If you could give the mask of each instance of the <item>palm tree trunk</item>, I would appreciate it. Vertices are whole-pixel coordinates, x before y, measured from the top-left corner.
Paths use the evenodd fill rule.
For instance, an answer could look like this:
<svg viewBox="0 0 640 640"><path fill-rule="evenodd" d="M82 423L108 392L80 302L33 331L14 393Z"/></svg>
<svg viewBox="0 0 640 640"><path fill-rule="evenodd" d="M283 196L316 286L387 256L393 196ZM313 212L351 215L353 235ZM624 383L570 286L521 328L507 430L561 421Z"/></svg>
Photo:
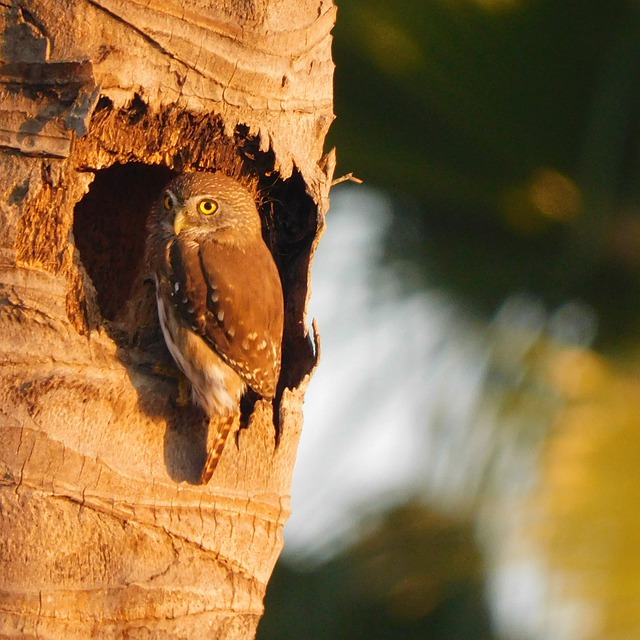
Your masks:
<svg viewBox="0 0 640 640"><path fill-rule="evenodd" d="M301 404L317 358L305 318L310 262L323 225L333 167L333 155L322 157L324 139L332 118L331 30L336 12L330 0L230 0L218 3L183 0L15 0L0 6L0 176L0 443L0 638L253 638L261 614L264 591L282 546L282 529L288 516L291 477L302 420ZM282 275L286 308L283 371L275 409L260 400L235 442L227 446L209 486L196 483L205 455L206 431L197 410L176 405L176 380L161 366L171 363L160 336L143 257L145 218L164 181L183 169L218 170L253 181L261 194L264 229Z"/></svg>

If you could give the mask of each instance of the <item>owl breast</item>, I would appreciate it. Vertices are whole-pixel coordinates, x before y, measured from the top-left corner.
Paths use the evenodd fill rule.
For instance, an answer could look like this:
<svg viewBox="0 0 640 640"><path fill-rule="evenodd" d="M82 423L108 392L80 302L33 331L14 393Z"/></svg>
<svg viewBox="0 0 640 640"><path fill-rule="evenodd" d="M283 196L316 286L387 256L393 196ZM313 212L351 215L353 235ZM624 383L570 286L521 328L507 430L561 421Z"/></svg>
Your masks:
<svg viewBox="0 0 640 640"><path fill-rule="evenodd" d="M191 383L192 391L192 400L204 409L208 416L230 414L237 410L240 398L246 386L238 374L229 366L195 333L187 329L179 320L171 303L163 293L161 286L156 281L157 302L160 325L168 348L175 362Z"/></svg>

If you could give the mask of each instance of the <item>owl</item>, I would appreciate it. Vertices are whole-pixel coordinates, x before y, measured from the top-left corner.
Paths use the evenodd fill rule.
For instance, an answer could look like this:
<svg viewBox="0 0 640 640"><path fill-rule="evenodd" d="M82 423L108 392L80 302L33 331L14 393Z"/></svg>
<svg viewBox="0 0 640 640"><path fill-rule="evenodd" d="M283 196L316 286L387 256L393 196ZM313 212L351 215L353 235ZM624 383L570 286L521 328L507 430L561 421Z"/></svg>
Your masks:
<svg viewBox="0 0 640 640"><path fill-rule="evenodd" d="M264 399L274 398L280 372L284 311L283 294L279 273L271 253L263 240L261 222L253 196L238 181L219 173L196 172L181 175L169 182L151 212L148 225L147 256L155 282L159 322L168 348L176 364L190 382L192 400L208 414L214 438L200 479L204 484L211 478L230 432L240 414L240 399L248 387Z"/></svg>

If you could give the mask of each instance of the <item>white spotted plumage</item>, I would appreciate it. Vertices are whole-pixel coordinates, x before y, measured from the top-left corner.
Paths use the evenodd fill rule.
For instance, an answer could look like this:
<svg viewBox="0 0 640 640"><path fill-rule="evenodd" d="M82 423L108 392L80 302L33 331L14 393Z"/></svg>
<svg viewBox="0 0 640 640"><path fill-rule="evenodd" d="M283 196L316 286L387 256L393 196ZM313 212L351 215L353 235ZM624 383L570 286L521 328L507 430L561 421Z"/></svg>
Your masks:
<svg viewBox="0 0 640 640"><path fill-rule="evenodd" d="M171 307L167 308L161 295L156 296L160 324L167 346L175 362L191 383L192 400L202 407L208 415L230 413L235 409L246 386L240 379L238 375L211 350L198 335L182 326ZM187 354L196 354L200 357L187 357Z"/></svg>

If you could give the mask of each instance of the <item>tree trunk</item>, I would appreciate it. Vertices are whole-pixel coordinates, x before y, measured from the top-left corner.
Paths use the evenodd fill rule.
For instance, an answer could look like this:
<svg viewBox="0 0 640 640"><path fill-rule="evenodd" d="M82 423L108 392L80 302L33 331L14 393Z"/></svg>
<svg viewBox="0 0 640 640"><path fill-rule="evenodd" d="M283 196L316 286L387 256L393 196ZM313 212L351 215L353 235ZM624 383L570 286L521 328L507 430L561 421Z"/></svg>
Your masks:
<svg viewBox="0 0 640 640"><path fill-rule="evenodd" d="M332 119L332 65L330 49L335 10L330 0L0 0L0 169L2 194L0 208L0 523L0 638L253 638L261 614L265 587L282 546L282 529L288 516L290 483L301 422L303 395L317 359L305 318L311 258L322 228L333 167L333 156L322 157L323 141ZM206 429L197 410L176 405L177 384L160 333L143 254L146 215L165 182L176 172L195 169L221 171L254 183L260 194L265 236L282 274L286 310L283 367L275 408L261 400L224 452L209 486L197 484L206 451Z"/></svg>

